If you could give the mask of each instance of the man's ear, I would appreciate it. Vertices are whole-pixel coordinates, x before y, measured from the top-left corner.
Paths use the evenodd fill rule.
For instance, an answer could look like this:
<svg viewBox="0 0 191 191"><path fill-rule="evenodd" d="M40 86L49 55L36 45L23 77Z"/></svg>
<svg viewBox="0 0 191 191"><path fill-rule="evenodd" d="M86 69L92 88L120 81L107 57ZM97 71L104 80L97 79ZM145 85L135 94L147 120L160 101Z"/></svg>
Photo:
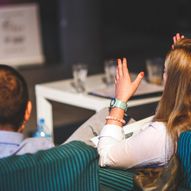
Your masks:
<svg viewBox="0 0 191 191"><path fill-rule="evenodd" d="M24 120L26 123L29 119L31 115L32 107L32 102L30 101L28 101L27 106L25 112Z"/></svg>
<svg viewBox="0 0 191 191"><path fill-rule="evenodd" d="M31 114L32 109L32 105L31 101L28 101L25 112L23 124L21 126L18 130L18 132L22 132L21 133L24 131L26 123L29 119Z"/></svg>

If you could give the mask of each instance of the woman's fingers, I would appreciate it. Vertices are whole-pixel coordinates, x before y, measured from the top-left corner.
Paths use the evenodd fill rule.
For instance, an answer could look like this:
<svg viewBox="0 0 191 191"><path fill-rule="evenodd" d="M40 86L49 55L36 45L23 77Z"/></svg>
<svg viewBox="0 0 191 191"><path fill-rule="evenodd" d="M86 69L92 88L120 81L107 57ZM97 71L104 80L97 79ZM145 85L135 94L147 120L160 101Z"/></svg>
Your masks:
<svg viewBox="0 0 191 191"><path fill-rule="evenodd" d="M123 76L122 66L122 62L121 59L118 59L118 67L117 65L118 73L119 77Z"/></svg>
<svg viewBox="0 0 191 191"><path fill-rule="evenodd" d="M175 45L176 41L176 36L173 36L173 42Z"/></svg>
<svg viewBox="0 0 191 191"><path fill-rule="evenodd" d="M176 36L177 41L181 39L181 37L179 33L177 33Z"/></svg>
<svg viewBox="0 0 191 191"><path fill-rule="evenodd" d="M129 73L127 62L127 59L125 58L123 58L123 74L129 82L130 80L131 82L131 79Z"/></svg>
<svg viewBox="0 0 191 191"><path fill-rule="evenodd" d="M175 43L185 37L183 36L185 35L180 35L180 33L177 33L173 38L173 42Z"/></svg>
<svg viewBox="0 0 191 191"><path fill-rule="evenodd" d="M122 65L123 69L123 75L127 75L128 73L127 62L126 58L123 58L123 67Z"/></svg>
<svg viewBox="0 0 191 191"><path fill-rule="evenodd" d="M117 60L117 64L118 64L116 69L115 84L115 94L116 98L117 98L125 102L127 102L129 99L134 93L138 87L141 81L144 76L144 74L143 72L139 73L136 79L132 82L130 77L127 65L127 61L126 58L122 58L124 59L119 59Z"/></svg>
<svg viewBox="0 0 191 191"><path fill-rule="evenodd" d="M180 41L181 37L179 33L178 33L174 36L173 37L173 41L174 45L179 39Z"/></svg>
<svg viewBox="0 0 191 191"><path fill-rule="evenodd" d="M119 78L118 67L117 65L116 70L115 82L116 84L116 82Z"/></svg>
<svg viewBox="0 0 191 191"><path fill-rule="evenodd" d="M179 40L185 37L183 36L185 35L181 35L180 33L177 33L177 40Z"/></svg>
<svg viewBox="0 0 191 191"><path fill-rule="evenodd" d="M144 76L144 72L140 72L137 76L135 80L133 81L133 85L135 89L136 90L141 82Z"/></svg>
<svg viewBox="0 0 191 191"><path fill-rule="evenodd" d="M178 33L174 36L173 37L173 42L172 49L174 49L174 44L178 43L176 42L182 39L183 37L184 39L184 35L180 35L180 33Z"/></svg>
<svg viewBox="0 0 191 191"><path fill-rule="evenodd" d="M118 75L121 76L128 76L129 74L128 68L127 65L127 59L125 58L121 59L123 60L119 59L118 60L118 68L117 66L118 70Z"/></svg>

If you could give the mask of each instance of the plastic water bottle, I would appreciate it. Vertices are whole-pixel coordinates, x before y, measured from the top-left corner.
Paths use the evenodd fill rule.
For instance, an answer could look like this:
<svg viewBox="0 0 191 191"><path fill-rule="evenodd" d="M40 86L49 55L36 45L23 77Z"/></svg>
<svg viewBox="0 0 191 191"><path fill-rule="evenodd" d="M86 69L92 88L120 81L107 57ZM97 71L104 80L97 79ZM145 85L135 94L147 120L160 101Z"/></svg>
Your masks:
<svg viewBox="0 0 191 191"><path fill-rule="evenodd" d="M45 122L46 121L42 118L40 118L37 125L37 129L33 136L34 137L40 137L51 138L51 135L46 133L46 128L47 130Z"/></svg>

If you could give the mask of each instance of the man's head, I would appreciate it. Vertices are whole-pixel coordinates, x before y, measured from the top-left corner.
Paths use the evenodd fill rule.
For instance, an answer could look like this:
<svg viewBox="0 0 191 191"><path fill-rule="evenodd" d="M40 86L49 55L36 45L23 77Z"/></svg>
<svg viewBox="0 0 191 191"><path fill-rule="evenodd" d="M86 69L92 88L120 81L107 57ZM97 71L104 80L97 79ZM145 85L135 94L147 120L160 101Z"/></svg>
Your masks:
<svg viewBox="0 0 191 191"><path fill-rule="evenodd" d="M6 129L7 127L15 131L19 131L19 130L23 125L26 120L28 120L30 113L31 108L27 111L28 110L28 106L31 107L31 102L30 104L29 101L29 97L28 92L27 85L24 79L16 70L9 66L5 65L0 65L0 129Z"/></svg>

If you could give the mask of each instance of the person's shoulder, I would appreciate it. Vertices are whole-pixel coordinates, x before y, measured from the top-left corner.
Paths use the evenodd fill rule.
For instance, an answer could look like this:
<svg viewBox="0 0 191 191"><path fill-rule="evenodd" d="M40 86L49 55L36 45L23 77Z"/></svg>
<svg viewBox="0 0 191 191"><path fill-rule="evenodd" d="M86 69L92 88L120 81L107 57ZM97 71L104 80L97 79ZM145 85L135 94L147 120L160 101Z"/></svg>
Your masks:
<svg viewBox="0 0 191 191"><path fill-rule="evenodd" d="M166 130L166 124L164 122L154 121L152 122L151 122L149 126L159 131L163 131Z"/></svg>
<svg viewBox="0 0 191 191"><path fill-rule="evenodd" d="M25 144L29 143L28 144L30 143L34 145L40 145L53 144L52 140L50 138L40 137L34 137L36 138L31 137L29 138L25 138L23 142Z"/></svg>
<svg viewBox="0 0 191 191"><path fill-rule="evenodd" d="M33 152L31 153L35 152L39 150L43 150L48 149L54 147L54 145L51 139L43 138L27 138L22 142L21 147L28 152Z"/></svg>

